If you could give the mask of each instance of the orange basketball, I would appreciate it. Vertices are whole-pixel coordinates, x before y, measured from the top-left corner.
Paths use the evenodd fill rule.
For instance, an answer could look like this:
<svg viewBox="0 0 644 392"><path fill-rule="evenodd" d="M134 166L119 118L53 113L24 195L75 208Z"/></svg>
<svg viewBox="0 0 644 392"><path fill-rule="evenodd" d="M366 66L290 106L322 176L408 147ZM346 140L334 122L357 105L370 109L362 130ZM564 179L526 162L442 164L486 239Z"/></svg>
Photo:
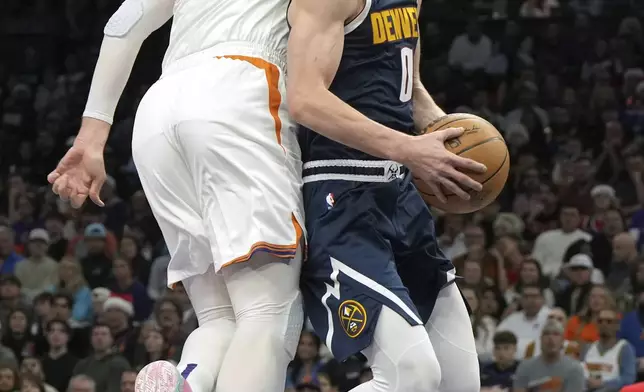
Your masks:
<svg viewBox="0 0 644 392"><path fill-rule="evenodd" d="M457 128L461 127L465 129L463 136L445 141L445 147L454 154L474 160L483 164L487 167L486 173L482 174L469 173L471 177L483 185L483 189L479 192L470 191L471 199L466 201L446 190L447 203L443 203L438 200L428 185L415 177L414 182L425 201L432 206L449 213L463 214L473 212L481 209L493 202L503 189L508 177L510 165L509 151L501 134L494 126L484 119L472 114L460 113L454 113L441 117L428 126L426 132L432 132L449 128Z"/></svg>

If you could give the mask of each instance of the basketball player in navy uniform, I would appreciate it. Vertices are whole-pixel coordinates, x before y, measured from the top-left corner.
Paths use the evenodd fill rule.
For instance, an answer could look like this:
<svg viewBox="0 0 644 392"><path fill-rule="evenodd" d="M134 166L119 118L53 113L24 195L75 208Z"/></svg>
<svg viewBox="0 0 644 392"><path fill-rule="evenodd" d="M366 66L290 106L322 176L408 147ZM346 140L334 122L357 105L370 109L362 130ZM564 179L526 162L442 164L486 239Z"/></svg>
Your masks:
<svg viewBox="0 0 644 392"><path fill-rule="evenodd" d="M374 379L355 388L353 392L479 392L479 368L472 329L465 303L454 282L454 267L439 249L430 212L411 181L411 172L431 186L439 199L444 200L443 189L468 199L468 191L480 191L482 186L461 172L468 171L484 173L486 168L478 163L452 154L444 148L445 140L461 136L463 129L451 129L415 136L433 121L444 115L421 84L418 74L419 57L418 0L292 0L288 15L291 28L288 50L288 103L292 116L304 127L300 134L303 157L304 192L310 255L302 270L302 289L308 314L317 332L338 360L362 351L372 368Z"/></svg>

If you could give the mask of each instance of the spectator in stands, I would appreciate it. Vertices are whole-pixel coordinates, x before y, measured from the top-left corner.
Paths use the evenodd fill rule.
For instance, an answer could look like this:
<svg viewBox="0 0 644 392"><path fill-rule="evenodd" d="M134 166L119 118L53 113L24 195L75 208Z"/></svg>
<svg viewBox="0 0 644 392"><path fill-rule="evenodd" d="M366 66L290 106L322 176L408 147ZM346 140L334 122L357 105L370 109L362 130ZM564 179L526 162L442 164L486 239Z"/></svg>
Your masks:
<svg viewBox="0 0 644 392"><path fill-rule="evenodd" d="M77 260L71 257L65 257L60 261L59 274L59 280L53 291L57 293L66 293L72 297L72 305L71 318L75 326L85 326L92 321L92 299L90 289L83 275L82 267Z"/></svg>
<svg viewBox="0 0 644 392"><path fill-rule="evenodd" d="M488 316L482 314L480 306L480 299L477 291L471 288L465 288L461 290L471 310L472 314L470 316L476 342L477 353L479 357L490 359L493 353L493 339L496 328L496 324L495 320Z"/></svg>
<svg viewBox="0 0 644 392"><path fill-rule="evenodd" d="M18 262L22 261L23 257L17 254L15 250L14 235L13 231L9 228L4 226L0 226L0 274L10 274L14 273L15 267Z"/></svg>
<svg viewBox="0 0 644 392"><path fill-rule="evenodd" d="M635 240L631 234L627 232L623 232L614 237L613 242L613 257L610 269L610 272L606 278L606 286L613 291L616 296L620 296L628 292L630 285L630 276L636 272L638 253Z"/></svg>
<svg viewBox="0 0 644 392"><path fill-rule="evenodd" d="M80 374L75 376L70 380L69 387L66 392L98 392L97 385L96 381L92 378L83 374Z"/></svg>
<svg viewBox="0 0 644 392"><path fill-rule="evenodd" d="M40 392L58 392L53 386L45 382L45 374L44 374L41 361L35 357L25 357L22 362L20 368L21 377L24 377L24 375L28 375L37 379L43 386L44 391Z"/></svg>
<svg viewBox="0 0 644 392"><path fill-rule="evenodd" d="M131 326L131 321L134 315L134 308L131 302L123 298L114 296L107 299L103 305L105 323L110 329L116 351L124 356L130 363L134 358L134 353L138 336L138 329Z"/></svg>
<svg viewBox="0 0 644 392"><path fill-rule="evenodd" d="M29 309L29 302L21 294L21 282L13 275L0 275L0 322L5 323L8 319L9 314L14 310L20 308L25 309Z"/></svg>
<svg viewBox="0 0 644 392"><path fill-rule="evenodd" d="M2 363L0 366L0 392L14 392L20 389L20 379L18 370L17 365L10 363Z"/></svg>
<svg viewBox="0 0 644 392"><path fill-rule="evenodd" d="M624 339L630 343L634 347L637 360L637 377L638 381L644 381L644 325L644 291L639 291L636 295L636 309L624 315L621 321L617 337Z"/></svg>
<svg viewBox="0 0 644 392"><path fill-rule="evenodd" d="M150 275L150 271L151 265L149 261L145 259L141 252L140 245L134 237L124 236L120 243L120 252L119 257L126 261L131 265L133 277L147 287Z"/></svg>
<svg viewBox="0 0 644 392"><path fill-rule="evenodd" d="M30 374L20 374L21 383L20 388L20 392L46 392L46 387L42 380Z"/></svg>
<svg viewBox="0 0 644 392"><path fill-rule="evenodd" d="M314 385L319 385L318 374L324 364L320 361L319 353L321 342L319 338L311 332L307 331L303 331L300 338L295 359L289 367L287 375L287 391L295 386L306 383Z"/></svg>
<svg viewBox="0 0 644 392"><path fill-rule="evenodd" d="M133 276L133 268L130 261L120 258L113 260L112 273L115 282L108 287L113 295L124 299L132 303L134 311L133 318L136 321L142 321L148 318L151 313L153 305L152 300L148 297L146 289L142 283Z"/></svg>
<svg viewBox="0 0 644 392"><path fill-rule="evenodd" d="M489 37L483 34L479 25L476 21L470 21L467 26L466 33L458 36L453 41L449 53L449 65L464 72L469 73L483 70L491 57L492 53L492 42Z"/></svg>
<svg viewBox="0 0 644 392"><path fill-rule="evenodd" d="M110 289L99 287L92 290L92 312L95 321L102 322L104 321L104 304L111 295Z"/></svg>
<svg viewBox="0 0 644 392"><path fill-rule="evenodd" d="M140 358L134 358L134 369L141 368L147 364L159 360L168 360L168 347L159 327L155 326L148 330L144 336L144 352L141 352Z"/></svg>
<svg viewBox="0 0 644 392"><path fill-rule="evenodd" d="M552 277L556 277L561 269L565 252L573 243L581 239L589 242L592 237L587 233L578 228L581 222L579 209L575 206L562 206L560 214L560 228L546 231L539 235L535 241L534 247L532 253L532 257L540 262L545 276Z"/></svg>
<svg viewBox="0 0 644 392"><path fill-rule="evenodd" d="M524 285L521 292L521 309L512 313L499 323L496 331L508 331L513 333L517 338L517 347L516 358L521 360L525 355L525 350L528 344L539 337L542 329L546 322L550 309L544 303L543 291L539 285L533 284L531 285Z"/></svg>
<svg viewBox="0 0 644 392"><path fill-rule="evenodd" d="M614 301L606 287L601 285L594 285L590 292L581 311L577 314L571 317L565 327L565 339L577 342L580 344L592 343L598 340L600 336L598 322L600 312L605 309L616 306Z"/></svg>
<svg viewBox="0 0 644 392"><path fill-rule="evenodd" d="M539 356L523 361L517 369L513 386L515 392L526 392L532 389L538 388L542 390L559 390L568 392L577 391L583 391L585 386L583 368L579 362L561 353L563 342L563 326L555 321L548 321L543 328L541 335L541 342L542 352Z"/></svg>
<svg viewBox="0 0 644 392"><path fill-rule="evenodd" d="M20 280L22 288L22 292L30 301L37 295L45 291L55 284L58 273L58 263L47 255L50 241L49 235L47 231L39 228L33 230L29 233L27 247L30 256L16 265L15 271L16 277Z"/></svg>
<svg viewBox="0 0 644 392"><path fill-rule="evenodd" d="M74 375L78 376L82 374L90 377L96 383L95 392L119 392L122 373L129 370L130 366L127 360L113 349L114 340L110 328L106 325L96 324L92 327L91 344L93 351L92 355L84 359L80 360L74 369Z"/></svg>
<svg viewBox="0 0 644 392"><path fill-rule="evenodd" d="M318 376L320 392L340 392L339 387L339 383L335 380L327 373L321 373L318 373Z"/></svg>
<svg viewBox="0 0 644 392"><path fill-rule="evenodd" d="M562 353L578 360L580 357L580 346L576 341L564 340L562 347ZM524 359L532 358L541 354L541 337L533 341L527 346ZM566 325L567 321L565 312L560 308L553 308L548 316L548 321L557 321L562 325Z"/></svg>
<svg viewBox="0 0 644 392"><path fill-rule="evenodd" d="M549 280L542 274L541 265L536 260L528 258L521 263L519 274L519 278L515 285L507 290L505 293L506 302L518 309L518 303L520 300L520 293L523 286L527 284L536 284L542 287L544 296L545 304L550 307L555 304L553 291L549 287Z"/></svg>
<svg viewBox="0 0 644 392"><path fill-rule="evenodd" d="M583 356L583 361L586 371L586 383L589 391L615 391L635 382L636 376L636 359L634 350L628 341L617 338L619 323L618 313L612 309L605 309L600 312L598 320L600 337L598 341L593 342Z"/></svg>
<svg viewBox="0 0 644 392"><path fill-rule="evenodd" d="M83 274L90 288L103 287L108 286L112 275L112 259L106 255L107 250L106 245L107 232L104 226L99 223L94 223L86 227L84 234L84 241L87 246L87 255L80 261L83 269Z"/></svg>
<svg viewBox="0 0 644 392"><path fill-rule="evenodd" d="M23 309L15 309L9 314L8 323L8 329L4 331L4 335L2 339L2 345L12 350L19 363L21 363L24 356L28 356L33 355L34 346L34 342L29 329L27 312Z"/></svg>
<svg viewBox="0 0 644 392"><path fill-rule="evenodd" d="M68 345L70 340L71 329L66 322L59 320L52 320L47 324L46 335L47 335L48 351L42 359L42 369L46 381L59 391L65 390L73 374L73 371L78 361L77 357L70 353Z"/></svg>
<svg viewBox="0 0 644 392"><path fill-rule="evenodd" d="M593 286L591 279L593 268L593 262L591 258L585 254L577 254L571 258L569 262L565 265L565 271L569 281L567 287L557 296L556 305L564 310L568 314L575 314L581 311Z"/></svg>
<svg viewBox="0 0 644 392"><path fill-rule="evenodd" d="M53 260L58 261L64 257L67 251L69 241L64 236L65 219L60 213L50 213L45 220L45 228L50 238L48 250L48 254Z"/></svg>
<svg viewBox="0 0 644 392"><path fill-rule="evenodd" d="M183 310L180 304L176 301L169 298L165 298L157 302L157 306L155 312L155 319L158 325L160 326L165 339L169 346L169 357L175 360L180 357L182 347L186 337L185 331L182 331L182 324Z"/></svg>
<svg viewBox="0 0 644 392"><path fill-rule="evenodd" d="M79 358L83 357L87 354L88 348L87 342L91 330L90 326L80 324L72 319L73 297L66 293L57 293L53 296L52 305L53 319L54 319L66 322L72 329L70 333L69 349L73 354Z"/></svg>
<svg viewBox="0 0 644 392"><path fill-rule="evenodd" d="M520 362L515 360L517 347L517 338L513 333L506 331L496 332L493 338L494 350L493 362L482 366L481 373L481 392L492 392L493 388L504 389L508 389L512 388L514 375Z"/></svg>

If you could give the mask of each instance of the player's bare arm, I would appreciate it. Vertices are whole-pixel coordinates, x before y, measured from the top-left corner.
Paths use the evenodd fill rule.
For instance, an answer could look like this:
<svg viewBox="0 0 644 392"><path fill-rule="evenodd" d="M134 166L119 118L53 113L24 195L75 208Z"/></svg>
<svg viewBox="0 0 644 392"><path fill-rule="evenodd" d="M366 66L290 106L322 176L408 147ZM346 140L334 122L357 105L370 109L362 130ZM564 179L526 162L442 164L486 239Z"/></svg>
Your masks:
<svg viewBox="0 0 644 392"><path fill-rule="evenodd" d="M421 81L420 72L421 44L419 39L414 56L414 68L412 97L413 101L413 107L414 123L417 130L420 131L424 130L430 123L446 114L435 102Z"/></svg>
<svg viewBox="0 0 644 392"><path fill-rule="evenodd" d="M424 86L421 79L420 73L421 51L421 41L419 37L414 56L413 88L412 93L414 116L414 123L417 130L420 131L424 130L431 122L445 115L446 114L435 102ZM418 0L418 6L419 14L420 16L421 0Z"/></svg>
<svg viewBox="0 0 644 392"><path fill-rule="evenodd" d="M70 199L73 207L79 208L89 196L97 205L102 206L99 194L106 177L103 160L103 150L106 144L115 110L129 77L136 58L143 42L151 33L160 27L172 17L174 0L126 0L108 22L104 30L104 37L94 73L89 95L80 130L74 144L60 162L56 169L48 175L48 180L53 186L53 191L64 199Z"/></svg>
<svg viewBox="0 0 644 392"><path fill-rule="evenodd" d="M410 168L416 176L427 182L439 199L444 200L443 187L466 200L470 198L466 188L481 191L481 185L458 170L484 172L486 168L477 162L454 155L444 148L444 141L462 134L463 129L450 129L416 137L396 131L369 119L331 93L328 89L338 69L343 49L345 23L360 11L364 2L355 0L333 0L322 2L318 0L293 0L289 13L289 20L292 28L288 48L288 101L291 114L297 122L333 140L375 156L400 162Z"/></svg>
<svg viewBox="0 0 644 392"><path fill-rule="evenodd" d="M410 136L392 130L366 117L331 93L328 89L336 74L342 55L344 39L344 27L347 21L359 13L363 5L363 0L334 0L330 1L308 0L293 0L289 10L289 21L292 27L288 47L288 83L287 90L290 113L297 122L331 139L351 147L381 158L400 161L404 151L404 145L409 143Z"/></svg>

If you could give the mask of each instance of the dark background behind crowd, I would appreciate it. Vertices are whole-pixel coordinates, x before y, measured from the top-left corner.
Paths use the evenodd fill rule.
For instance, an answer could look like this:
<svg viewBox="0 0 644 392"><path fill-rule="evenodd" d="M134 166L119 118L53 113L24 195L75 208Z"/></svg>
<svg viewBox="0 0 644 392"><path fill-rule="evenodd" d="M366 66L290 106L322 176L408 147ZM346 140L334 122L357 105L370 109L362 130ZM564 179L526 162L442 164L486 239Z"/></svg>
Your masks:
<svg viewBox="0 0 644 392"><path fill-rule="evenodd" d="M457 266L461 288L473 311L472 321L482 366L482 385L489 391L511 390L511 386L563 392L578 379L588 391L613 391L644 377L644 31L644 1L634 0L425 0L421 16L423 57L422 78L433 97L448 112L475 112L500 128L511 150L512 168L506 189L494 205L469 216L437 215L441 245ZM45 180L77 133L106 21L120 4L120 0L2 0L0 10L0 392L18 391L132 392L136 370L156 359L179 360L183 340L197 323L183 288L165 290L165 270L170 259L139 183L129 150L133 119L140 98L157 77L168 37L168 25L152 35L143 47L118 111L106 152L106 165L109 176L102 195L106 208L87 205L78 212L54 197ZM337 365L314 334L304 333L287 379L287 391L341 392L371 377L359 357ZM554 372L541 364L561 363Z"/></svg>

